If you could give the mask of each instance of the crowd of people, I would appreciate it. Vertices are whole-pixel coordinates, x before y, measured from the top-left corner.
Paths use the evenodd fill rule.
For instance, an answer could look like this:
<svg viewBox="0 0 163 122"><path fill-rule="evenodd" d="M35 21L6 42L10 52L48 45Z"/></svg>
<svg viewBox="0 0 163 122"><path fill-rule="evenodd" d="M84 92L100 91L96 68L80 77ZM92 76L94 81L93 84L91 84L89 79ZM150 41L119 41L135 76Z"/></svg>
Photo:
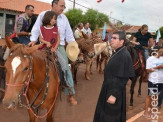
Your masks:
<svg viewBox="0 0 163 122"><path fill-rule="evenodd" d="M64 0L52 0L52 6L51 11L47 10L40 13L37 18L35 24L31 28L32 21L32 17L34 13L34 5L27 5L25 8L25 13L19 16L16 21L14 31L19 43L25 44L26 45L33 46L39 41L43 44L40 50L46 48L50 48L52 53L56 53L61 66L64 73L64 78L66 82L71 89L65 88L65 93L68 97L68 101L69 101L71 105L77 105L77 101L74 96L75 92L73 79L68 63L68 59L65 48L66 41L68 44L72 44L76 43L75 39L81 38L86 35L88 38L92 38L92 32L89 26L89 22L85 23L79 23L74 33L71 28L69 22L67 18L63 13L64 9L66 8ZM93 122L126 122L126 85L129 78L134 77L134 71L131 57L129 53L125 47L126 38L126 34L121 31L117 31L112 34L106 33L105 39L103 40L104 42L109 41L111 46L114 51L113 55L110 58L104 70L104 80L99 97L96 108ZM149 51L153 46L153 39L151 35L148 31L148 25L143 25L141 29L136 33L132 41L135 46L135 48L141 51L145 60L146 69L149 74L148 83L148 94L145 101L145 110L144 115L146 118L150 118L152 113L149 110L150 107L152 112L153 111L151 104L153 95L158 97L157 103L158 101L157 107L161 108L162 101L163 97L163 76L162 78L163 70L163 47L159 46L153 55L149 57ZM154 74L157 74L157 77L154 77Z"/></svg>

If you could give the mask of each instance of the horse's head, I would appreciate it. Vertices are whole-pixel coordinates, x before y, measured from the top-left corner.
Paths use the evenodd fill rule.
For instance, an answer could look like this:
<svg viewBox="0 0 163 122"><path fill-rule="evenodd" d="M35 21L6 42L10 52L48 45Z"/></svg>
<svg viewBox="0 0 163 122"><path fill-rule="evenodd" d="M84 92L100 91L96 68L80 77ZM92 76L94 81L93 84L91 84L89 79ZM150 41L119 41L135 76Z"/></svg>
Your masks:
<svg viewBox="0 0 163 122"><path fill-rule="evenodd" d="M134 44L131 42L129 41L125 43L125 45L130 54L132 54L132 51L134 47Z"/></svg>
<svg viewBox="0 0 163 122"><path fill-rule="evenodd" d="M7 46L10 48L10 53L5 63L6 73L6 88L5 95L3 100L3 104L9 109L11 109L15 107L18 103L18 98L21 93L23 89L26 85L25 84L28 79L29 74L30 76L31 69L32 63L31 65L32 56L31 56L33 52L37 50L40 47L38 46L32 47L28 47L24 45L20 44L15 44L7 37L5 38Z"/></svg>
<svg viewBox="0 0 163 122"><path fill-rule="evenodd" d="M77 41L78 45L79 43L79 47L84 54L85 55L89 57L89 58L93 58L94 54L95 56L94 48L94 44L92 40L86 40L83 38L78 40Z"/></svg>

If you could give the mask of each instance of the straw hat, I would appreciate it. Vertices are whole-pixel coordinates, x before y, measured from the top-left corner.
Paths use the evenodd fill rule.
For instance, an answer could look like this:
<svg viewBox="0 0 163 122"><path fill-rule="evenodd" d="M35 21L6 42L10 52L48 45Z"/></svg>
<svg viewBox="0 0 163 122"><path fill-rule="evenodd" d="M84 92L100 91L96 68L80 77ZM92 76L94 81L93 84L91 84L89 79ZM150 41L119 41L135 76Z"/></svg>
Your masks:
<svg viewBox="0 0 163 122"><path fill-rule="evenodd" d="M78 47L78 45L76 41L73 41L69 43L68 44L66 48L66 52L69 59L74 62L77 60L78 55L80 51Z"/></svg>

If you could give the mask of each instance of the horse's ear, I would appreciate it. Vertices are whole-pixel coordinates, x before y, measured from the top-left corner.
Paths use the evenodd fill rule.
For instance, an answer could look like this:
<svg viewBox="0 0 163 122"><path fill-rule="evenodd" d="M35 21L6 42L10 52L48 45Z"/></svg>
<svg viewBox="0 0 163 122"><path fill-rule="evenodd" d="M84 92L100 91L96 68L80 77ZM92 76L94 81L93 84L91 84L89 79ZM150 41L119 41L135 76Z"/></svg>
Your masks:
<svg viewBox="0 0 163 122"><path fill-rule="evenodd" d="M31 54L37 50L44 45L43 44L42 42L41 44L35 45L31 47L28 48L28 53Z"/></svg>
<svg viewBox="0 0 163 122"><path fill-rule="evenodd" d="M5 39L7 47L10 49L15 45L9 37L10 36L5 36Z"/></svg>

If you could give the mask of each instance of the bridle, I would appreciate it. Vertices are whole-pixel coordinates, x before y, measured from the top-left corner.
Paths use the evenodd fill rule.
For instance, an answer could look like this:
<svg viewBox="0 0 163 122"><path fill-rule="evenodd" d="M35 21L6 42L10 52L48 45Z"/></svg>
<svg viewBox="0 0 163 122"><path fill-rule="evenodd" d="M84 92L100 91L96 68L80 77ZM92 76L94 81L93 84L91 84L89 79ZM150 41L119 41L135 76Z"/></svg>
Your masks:
<svg viewBox="0 0 163 122"><path fill-rule="evenodd" d="M27 76L25 81L23 83L13 84L6 83L7 86L12 87L18 87L23 86L22 91L18 96L18 100L20 107L26 107L24 108L29 109L36 118L41 118L39 119L46 117L51 110L55 104L58 93L58 89L59 85L57 87L56 98L55 98L53 103L52 104L52 105L47 112L47 113L41 116L38 115L38 110L40 107L44 102L47 96L49 85L49 63L48 59L47 62L45 59L46 65L46 76L44 82L35 96L31 101L30 103L28 96L27 95L29 88L30 83L33 81L33 66L32 68L33 64L33 57L30 55L24 55L23 57L29 58L30 59L29 72ZM43 88L45 88L44 94L42 99L40 103L36 106L34 106L34 104L41 92L42 92ZM26 102L26 104L23 104L21 100L21 98L22 94L25 98ZM10 57L11 56L14 54L10 53Z"/></svg>

